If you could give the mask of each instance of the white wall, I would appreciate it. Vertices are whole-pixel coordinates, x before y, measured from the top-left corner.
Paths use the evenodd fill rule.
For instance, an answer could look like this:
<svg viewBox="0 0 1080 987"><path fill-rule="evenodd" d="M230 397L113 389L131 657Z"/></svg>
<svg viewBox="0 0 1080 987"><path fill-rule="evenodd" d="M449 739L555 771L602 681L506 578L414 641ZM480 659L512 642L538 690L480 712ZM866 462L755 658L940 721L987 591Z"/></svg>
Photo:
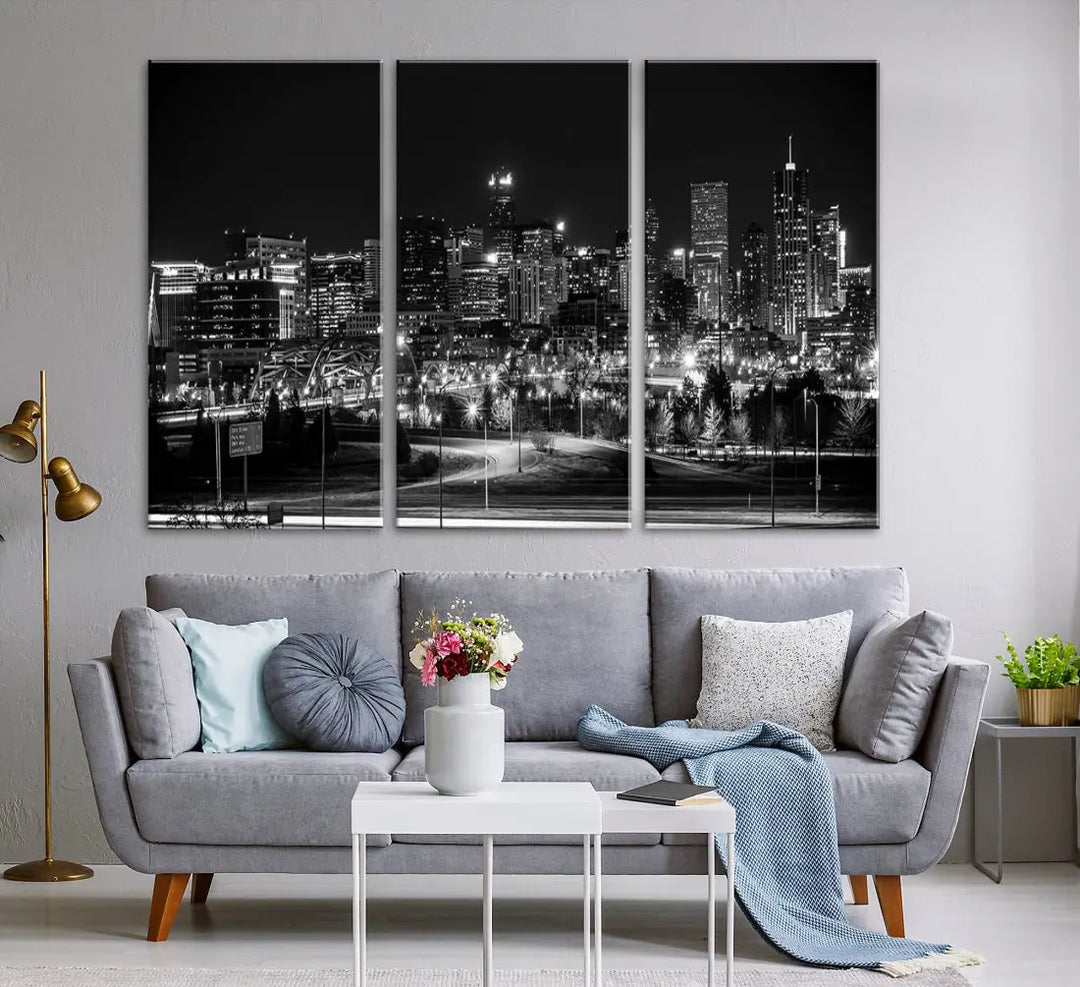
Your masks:
<svg viewBox="0 0 1080 987"><path fill-rule="evenodd" d="M153 571L337 571L384 567L577 568L657 564L715 566L903 563L911 579L914 605L934 607L954 617L959 653L986 659L997 651L999 628L1021 639L1038 632L1080 636L1080 441L1073 387L1080 362L1080 331L1073 303L1077 265L1077 7L1074 0L804 0L621 2L610 0L476 0L472 2L135 2L7 0L0 13L0 416L35 392L38 368L50 370L53 452L69 454L106 497L98 514L74 527L54 525L53 618L56 683L56 829L58 853L91 862L107 860L63 668L66 662L105 653L116 611L142 600L142 576ZM880 243L882 526L878 532L717 532L475 533L368 532L285 534L148 532L145 527L146 59L384 58L389 71L395 58L632 58L636 122L642 122L642 58L880 59ZM34 469L0 466L0 792L0 861L40 856L39 552ZM1049 744L1011 763L1010 854L1027 859L1068 857L1067 751ZM635 227L642 228L642 141L633 146ZM994 676L988 709L1004 715L1014 703L1006 681ZM385 240L394 215L392 175L387 175L383 208ZM633 472L639 521L643 474L639 455ZM966 853L966 822L953 855Z"/></svg>

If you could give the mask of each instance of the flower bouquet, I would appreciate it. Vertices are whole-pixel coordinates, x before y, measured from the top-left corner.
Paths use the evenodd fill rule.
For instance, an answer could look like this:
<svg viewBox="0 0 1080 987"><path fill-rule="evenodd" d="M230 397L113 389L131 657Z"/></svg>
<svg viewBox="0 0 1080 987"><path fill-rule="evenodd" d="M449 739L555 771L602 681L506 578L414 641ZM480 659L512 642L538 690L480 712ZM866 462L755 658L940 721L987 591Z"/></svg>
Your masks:
<svg viewBox="0 0 1080 987"><path fill-rule="evenodd" d="M507 677L524 645L505 616L498 614L464 616L464 609L470 604L456 599L443 618L434 610L427 616L421 613L413 626L418 642L409 655L411 664L421 671L421 683L426 686L434 685L439 677L448 681L460 676L486 672L491 690L499 690L505 687Z"/></svg>

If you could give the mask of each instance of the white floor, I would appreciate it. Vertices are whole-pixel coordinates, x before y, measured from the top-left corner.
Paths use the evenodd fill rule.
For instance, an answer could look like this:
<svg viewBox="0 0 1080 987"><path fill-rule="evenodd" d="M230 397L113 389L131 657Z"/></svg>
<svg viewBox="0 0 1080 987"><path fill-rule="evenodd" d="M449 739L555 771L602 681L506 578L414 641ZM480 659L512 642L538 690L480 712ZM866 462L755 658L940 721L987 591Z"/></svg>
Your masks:
<svg viewBox="0 0 1080 987"><path fill-rule="evenodd" d="M219 875L206 906L183 905L169 941L154 945L144 940L152 879L118 866L101 867L90 881L60 886L25 885L0 880L0 964L265 968L346 968L350 961L349 876ZM908 935L956 944L985 955L988 965L965 972L981 987L1074 987L1080 979L1080 869L1067 864L1007 864L1005 882L998 887L967 865L944 865L904 883ZM480 877L376 876L370 877L370 963L376 967L480 967ZM605 966L700 969L704 961L704 879L679 877L605 877ZM580 879L569 877L495 877L495 961L504 968L577 968L580 955ZM736 960L743 966L791 965L762 942L739 915L736 928ZM848 908L852 920L875 930L883 928L876 905Z"/></svg>

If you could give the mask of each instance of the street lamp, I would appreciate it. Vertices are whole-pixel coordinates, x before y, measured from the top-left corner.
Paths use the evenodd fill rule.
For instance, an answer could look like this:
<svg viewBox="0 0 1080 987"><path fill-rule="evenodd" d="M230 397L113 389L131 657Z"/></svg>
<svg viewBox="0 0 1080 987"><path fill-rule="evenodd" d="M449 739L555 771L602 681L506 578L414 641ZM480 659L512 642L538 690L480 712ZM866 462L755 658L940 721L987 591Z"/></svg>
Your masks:
<svg viewBox="0 0 1080 987"><path fill-rule="evenodd" d="M809 402L813 404L815 412L815 472L814 479L815 501L815 515L820 515L820 490L821 486L820 465L819 420L819 405L817 400L808 396L808 392L804 390L804 403Z"/></svg>

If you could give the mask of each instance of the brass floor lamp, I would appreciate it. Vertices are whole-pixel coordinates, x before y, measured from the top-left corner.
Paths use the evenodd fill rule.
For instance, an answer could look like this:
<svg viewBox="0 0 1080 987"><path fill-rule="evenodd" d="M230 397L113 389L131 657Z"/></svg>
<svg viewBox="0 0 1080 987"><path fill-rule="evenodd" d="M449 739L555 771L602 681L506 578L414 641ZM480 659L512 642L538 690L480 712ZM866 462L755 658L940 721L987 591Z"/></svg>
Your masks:
<svg viewBox="0 0 1080 987"><path fill-rule="evenodd" d="M100 504L102 496L92 487L79 481L69 461L62 457L47 459L46 373L41 370L39 401L28 400L21 402L12 423L0 427L0 456L16 463L31 463L38 454L39 441L33 432L40 421L42 552L44 743L44 824L45 858L12 866L4 872L4 877L11 880L34 882L54 882L79 880L94 876L90 868L78 863L52 858L50 631L49 600L49 480L58 490L54 509L60 521L76 521L91 514Z"/></svg>

